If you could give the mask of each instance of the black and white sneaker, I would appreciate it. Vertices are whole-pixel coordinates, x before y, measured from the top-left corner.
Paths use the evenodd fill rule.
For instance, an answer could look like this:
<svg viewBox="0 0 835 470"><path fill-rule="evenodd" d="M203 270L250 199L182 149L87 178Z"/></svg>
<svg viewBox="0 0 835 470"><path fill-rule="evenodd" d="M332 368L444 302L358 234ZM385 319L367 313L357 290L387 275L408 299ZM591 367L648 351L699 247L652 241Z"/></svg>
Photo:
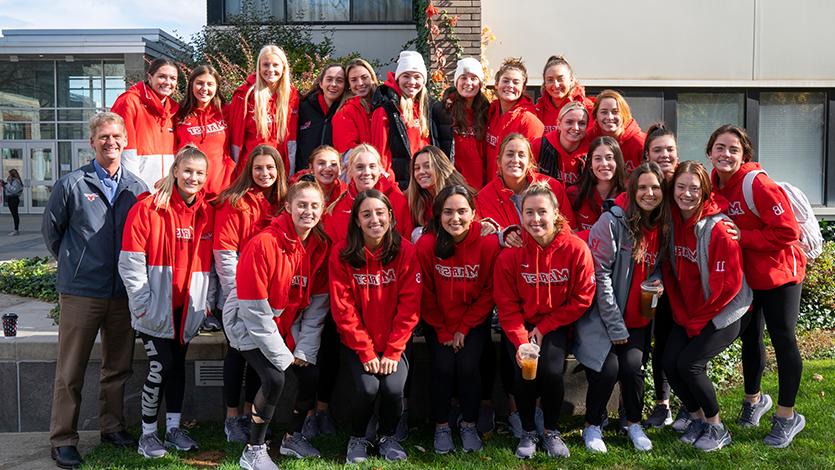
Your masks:
<svg viewBox="0 0 835 470"><path fill-rule="evenodd" d="M657 404L649 416L645 419L643 424L645 428L662 428L671 425L674 421L669 406L661 404Z"/></svg>

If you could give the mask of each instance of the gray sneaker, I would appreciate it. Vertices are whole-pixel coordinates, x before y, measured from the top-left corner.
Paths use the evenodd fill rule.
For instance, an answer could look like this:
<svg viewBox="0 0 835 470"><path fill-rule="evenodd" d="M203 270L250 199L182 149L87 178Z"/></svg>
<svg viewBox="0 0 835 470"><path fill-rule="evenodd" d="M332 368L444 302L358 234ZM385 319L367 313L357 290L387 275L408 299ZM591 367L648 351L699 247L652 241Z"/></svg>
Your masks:
<svg viewBox="0 0 835 470"><path fill-rule="evenodd" d="M566 458L570 456L569 450L562 439L561 439L559 431L550 431L546 430L543 435L543 446L548 456L554 458Z"/></svg>
<svg viewBox="0 0 835 470"><path fill-rule="evenodd" d="M480 405L476 427L479 433L486 434L493 432L495 428L495 410L491 405L487 404Z"/></svg>
<svg viewBox="0 0 835 470"><path fill-rule="evenodd" d="M407 438L409 433L408 414L408 410L404 409L397 424L393 438L399 442L404 442Z"/></svg>
<svg viewBox="0 0 835 470"><path fill-rule="evenodd" d="M794 418L782 418L775 415L772 418L772 428L770 432L764 439L764 444L770 447L779 448L784 448L789 446L796 435L804 429L805 425L805 419L803 415L795 412Z"/></svg>
<svg viewBox="0 0 835 470"><path fill-rule="evenodd" d="M710 452L721 449L723 447L731 443L731 436L727 429L720 423L718 424L705 424L705 430L699 439L694 442L694 447L705 452Z"/></svg>
<svg viewBox="0 0 835 470"><path fill-rule="evenodd" d="M459 426L459 431L462 442L462 447L464 452L480 452L484 446L478 432L477 425L472 423L467 423L461 422Z"/></svg>
<svg viewBox="0 0 835 470"><path fill-rule="evenodd" d="M753 404L747 401L743 401L742 408L738 420L739 426L746 428L755 427L759 426L761 417L772 408L773 403L771 397L767 394L761 394L760 399L757 403Z"/></svg>
<svg viewBox="0 0 835 470"><path fill-rule="evenodd" d="M316 417L317 425L319 433L323 435L331 435L337 433L336 425L331 415L328 411L317 411L315 415Z"/></svg>
<svg viewBox="0 0 835 470"><path fill-rule="evenodd" d="M702 435L706 430L706 424L702 420L698 419L691 419L688 428L680 438L680 441L687 444L694 444Z"/></svg>
<svg viewBox="0 0 835 470"><path fill-rule="evenodd" d="M165 434L165 446L171 448L181 451L189 451L198 449L197 443L190 437L186 431L180 428L173 428Z"/></svg>
<svg viewBox="0 0 835 470"><path fill-rule="evenodd" d="M311 415L307 415L304 420L301 432L302 436L307 440L311 440L318 436L320 431L319 432L318 421L315 414Z"/></svg>
<svg viewBox="0 0 835 470"><path fill-rule="evenodd" d="M594 453L607 453L607 447L603 439L602 430L600 426L590 425L583 428L582 435L586 449Z"/></svg>
<svg viewBox="0 0 835 470"><path fill-rule="evenodd" d="M646 428L661 428L670 425L674 422L672 416L670 408L668 406L658 403L648 417L644 420L643 425Z"/></svg>
<svg viewBox="0 0 835 470"><path fill-rule="evenodd" d="M266 444L256 445L249 445L248 443L245 447L239 460L239 464L242 469L249 470L278 470L279 468L272 460L268 453Z"/></svg>
<svg viewBox="0 0 835 470"><path fill-rule="evenodd" d="M515 452L516 457L520 459L532 459L536 452L538 439L538 435L536 431L523 431Z"/></svg>
<svg viewBox="0 0 835 470"><path fill-rule="evenodd" d="M435 428L434 437L434 443L433 445L435 453L443 455L454 451L454 447L451 430L448 424L443 426Z"/></svg>
<svg viewBox="0 0 835 470"><path fill-rule="evenodd" d="M379 446L379 450L380 456L384 458L387 461L405 461L407 458L407 454L400 444L394 436L385 436L380 439Z"/></svg>
<svg viewBox="0 0 835 470"><path fill-rule="evenodd" d="M232 416L226 418L224 422L224 431L228 442L232 442L247 443L248 439L247 433L245 431L243 423L240 416Z"/></svg>
<svg viewBox="0 0 835 470"><path fill-rule="evenodd" d="M297 458L317 458L321 457L320 452L299 432L292 433L294 434L287 435L283 438L279 449L279 453L285 456L289 456Z"/></svg>
<svg viewBox="0 0 835 470"><path fill-rule="evenodd" d="M167 451L155 432L150 434L142 434L138 441L138 453L146 458L160 458L166 455Z"/></svg>
<svg viewBox="0 0 835 470"><path fill-rule="evenodd" d="M367 459L367 448L372 445L368 440L363 437L350 437L347 448L346 459L346 463L351 464L355 464L365 462Z"/></svg>
<svg viewBox="0 0 835 470"><path fill-rule="evenodd" d="M691 416L684 407L681 407L678 412L674 421L671 426L673 430L679 433L685 433L689 427L692 420Z"/></svg>

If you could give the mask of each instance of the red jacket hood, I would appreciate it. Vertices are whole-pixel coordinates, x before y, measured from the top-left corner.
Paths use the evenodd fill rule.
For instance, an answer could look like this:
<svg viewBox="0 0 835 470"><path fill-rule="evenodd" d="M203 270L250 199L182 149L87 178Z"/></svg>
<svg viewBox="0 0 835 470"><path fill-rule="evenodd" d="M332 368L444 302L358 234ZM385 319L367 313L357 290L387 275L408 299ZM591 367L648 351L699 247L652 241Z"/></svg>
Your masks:
<svg viewBox="0 0 835 470"><path fill-rule="evenodd" d="M146 108L155 118L165 120L169 119L174 116L179 108L179 104L170 97L167 98L164 105L156 93L143 81L132 85L125 93L129 95L134 95Z"/></svg>
<svg viewBox="0 0 835 470"><path fill-rule="evenodd" d="M733 174L726 184L726 187L733 187L739 184L741 184L746 174L752 171L763 169L758 162L746 162L741 165L738 171ZM719 180L718 172L714 169L711 173L711 182L713 186L718 188Z"/></svg>
<svg viewBox="0 0 835 470"><path fill-rule="evenodd" d="M632 119L625 127L623 133L618 140L624 141L637 135L641 133L640 127L635 119Z"/></svg>
<svg viewBox="0 0 835 470"><path fill-rule="evenodd" d="M506 112L514 115L522 113L526 111L536 114L536 109L531 99L527 95L523 93L520 99ZM490 105L488 109L488 122L490 117L497 113L501 113L501 104L499 99L495 99Z"/></svg>
<svg viewBox="0 0 835 470"><path fill-rule="evenodd" d="M546 109L552 112L568 103L572 101L576 101L581 103L585 103L586 97L585 90L583 86L575 82L575 86L569 91L569 94L562 98L556 100L546 92L544 92L537 102L536 107L537 111L540 113Z"/></svg>
<svg viewBox="0 0 835 470"><path fill-rule="evenodd" d="M390 198L391 194L396 192L402 194L399 188L383 175L382 174L373 188L381 192ZM348 185L347 192L351 199L355 199L359 192L353 180Z"/></svg>
<svg viewBox="0 0 835 470"><path fill-rule="evenodd" d="M240 94L245 95L249 89L255 85L256 81L256 74L254 73L248 76L244 81L233 93L234 96Z"/></svg>
<svg viewBox="0 0 835 470"><path fill-rule="evenodd" d="M388 87L395 91L398 96L402 96L402 92L397 82L394 72L388 72L386 80L383 85Z"/></svg>

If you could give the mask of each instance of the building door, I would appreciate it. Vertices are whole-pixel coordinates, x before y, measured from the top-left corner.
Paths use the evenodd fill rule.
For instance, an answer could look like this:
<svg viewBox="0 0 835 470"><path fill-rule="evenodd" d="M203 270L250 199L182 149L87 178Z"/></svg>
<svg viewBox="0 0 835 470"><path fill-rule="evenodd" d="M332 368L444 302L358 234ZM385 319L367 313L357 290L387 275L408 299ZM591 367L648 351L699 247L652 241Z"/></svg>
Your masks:
<svg viewBox="0 0 835 470"><path fill-rule="evenodd" d="M74 141L72 144L72 169L74 170L91 162L95 157L95 152L92 148L89 141Z"/></svg>
<svg viewBox="0 0 835 470"><path fill-rule="evenodd" d="M56 143L49 141L9 141L0 143L0 169L5 180L10 169L16 169L23 179L24 191L21 198L20 213L25 214L38 214L43 212L49 198L57 174ZM9 213L5 203L2 208L2 213Z"/></svg>

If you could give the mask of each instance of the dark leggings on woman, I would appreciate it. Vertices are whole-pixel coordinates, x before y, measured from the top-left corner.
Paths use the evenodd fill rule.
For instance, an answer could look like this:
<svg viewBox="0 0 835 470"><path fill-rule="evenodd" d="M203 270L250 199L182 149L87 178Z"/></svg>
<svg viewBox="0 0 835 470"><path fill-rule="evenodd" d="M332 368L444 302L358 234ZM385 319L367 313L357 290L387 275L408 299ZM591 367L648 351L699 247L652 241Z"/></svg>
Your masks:
<svg viewBox="0 0 835 470"><path fill-rule="evenodd" d="M144 346L149 362L149 371L142 390L141 403L143 423L149 424L156 423L162 395L165 394L166 409L167 413L181 413L185 387L185 358L189 344L181 344L178 339L159 338L140 332L139 334ZM175 313L175 317L179 317L179 313Z"/></svg>
<svg viewBox="0 0 835 470"><path fill-rule="evenodd" d="M642 364L650 327L628 329L629 337L626 344L612 346L599 373L586 367L586 375L588 383L586 399L586 421L590 424L597 426L601 425L608 401L617 382L621 383L621 392L628 421L634 423L641 422L644 392L644 373Z"/></svg>
<svg viewBox="0 0 835 470"><path fill-rule="evenodd" d="M680 399L688 412L692 413L702 409L706 418L712 418L720 412L713 385L707 374L706 366L709 361L728 347L738 336L740 329L740 319L719 331L710 321L697 336L690 338L683 327L676 324L672 327L664 354L664 367L667 378L674 392Z"/></svg>
<svg viewBox="0 0 835 470"><path fill-rule="evenodd" d="M253 416L259 418L264 422L258 423L253 420L248 443L252 445L260 445L264 443L268 427L283 390L285 381L285 373L268 360L259 349L254 349L240 352L243 357L259 376L261 384L255 396L253 403Z"/></svg>
<svg viewBox="0 0 835 470"><path fill-rule="evenodd" d="M535 431L535 411L537 398L539 397L544 417L544 426L546 430L556 430L559 422L559 415L564 396L564 386L563 375L565 371L566 357L569 349L568 338L568 327L562 327L543 336L535 380L523 380L521 368L516 362L516 347L508 340L506 344L506 353L512 361L514 373L514 395L523 430L527 432Z"/></svg>
<svg viewBox="0 0 835 470"><path fill-rule="evenodd" d="M430 354L430 394L432 406L432 416L436 424L446 423L449 419L450 402L454 387L457 391L464 422L473 423L477 420L482 388L480 364L485 343L489 338L489 325L483 324L473 329L466 335L463 348L456 353L451 346L445 346L438 341L437 334L433 328L427 325L424 331Z"/></svg>
<svg viewBox="0 0 835 470"><path fill-rule="evenodd" d="M405 351L401 356L396 372L388 375L378 375L366 373L358 356L355 351L345 348L348 370L352 377L355 386L354 399L351 404L352 412L351 437L363 437L374 410L374 405L379 395L380 402L379 417L379 433L383 436L392 436L403 410L403 393L409 366Z"/></svg>
<svg viewBox="0 0 835 470"><path fill-rule="evenodd" d="M321 336L321 343L317 358L317 365L319 368L319 376L316 399L321 402L326 403L330 403L335 386L339 370L340 360L339 354L341 343L332 315L330 313L326 316Z"/></svg>
<svg viewBox="0 0 835 470"><path fill-rule="evenodd" d="M19 214L20 196L7 196L6 199L10 213L13 219L14 227L15 231L19 230L20 219Z"/></svg>
<svg viewBox="0 0 835 470"><path fill-rule="evenodd" d="M672 314L669 300L666 295L662 295L659 300L656 310L656 315L652 325L652 330L654 341L651 354L652 360L652 370L655 393L655 400L659 402L669 400L670 396L670 387L664 372L663 362L664 352L672 325L673 325Z"/></svg>
<svg viewBox="0 0 835 470"><path fill-rule="evenodd" d="M238 408L240 404L241 388L245 381L244 397L247 403L252 403L257 392L260 387L260 380L258 375L252 367L247 362L239 351L231 347L228 347L223 366L223 377L224 383L223 388L225 403L228 408ZM244 410L247 414L250 410Z"/></svg>
<svg viewBox="0 0 835 470"><path fill-rule="evenodd" d="M742 341L742 359L745 394L753 395L760 392L761 381L766 361L766 354L763 338L764 323L768 330L775 353L777 365L779 390L778 405L786 407L794 407L801 380L803 364L796 340L796 330L803 282L796 284L788 284L768 290L754 290L752 308L743 320L746 324L740 334Z"/></svg>

